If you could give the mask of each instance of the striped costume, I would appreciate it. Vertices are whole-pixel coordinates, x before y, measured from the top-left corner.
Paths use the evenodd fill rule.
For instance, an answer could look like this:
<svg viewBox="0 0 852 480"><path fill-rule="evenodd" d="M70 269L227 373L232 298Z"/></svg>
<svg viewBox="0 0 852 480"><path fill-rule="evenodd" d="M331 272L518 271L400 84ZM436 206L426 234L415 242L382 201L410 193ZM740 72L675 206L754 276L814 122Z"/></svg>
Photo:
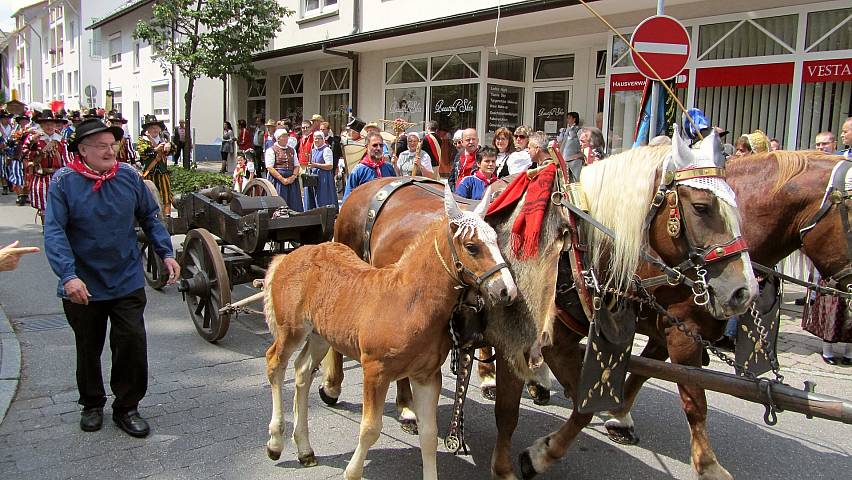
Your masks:
<svg viewBox="0 0 852 480"><path fill-rule="evenodd" d="M13 130L11 140L7 152L7 178L10 184L15 187L21 188L26 185L22 157L21 147L32 130L28 127L22 128L19 126Z"/></svg>
<svg viewBox="0 0 852 480"><path fill-rule="evenodd" d="M7 158L9 155L12 129L11 124L3 125L5 124L0 123L0 183L5 188L7 184L6 180L8 176L7 165Z"/></svg>
<svg viewBox="0 0 852 480"><path fill-rule="evenodd" d="M28 136L22 147L22 156L25 166L30 203L38 212L42 216L47 203L48 190L54 172L68 164L68 155L66 143L61 134L56 133L50 137L42 132L35 132Z"/></svg>
<svg viewBox="0 0 852 480"><path fill-rule="evenodd" d="M155 150L156 146L164 142L159 138L152 139L145 135L139 137L136 147L138 157L142 164L143 178L150 180L154 183L160 194L164 212L168 212L173 199L167 165L167 157L164 155L156 155ZM170 143L170 150L174 150L174 145Z"/></svg>
<svg viewBox="0 0 852 480"><path fill-rule="evenodd" d="M119 149L116 155L118 161L132 165L135 165L137 160L137 154L133 147L132 139L126 134L119 142Z"/></svg>

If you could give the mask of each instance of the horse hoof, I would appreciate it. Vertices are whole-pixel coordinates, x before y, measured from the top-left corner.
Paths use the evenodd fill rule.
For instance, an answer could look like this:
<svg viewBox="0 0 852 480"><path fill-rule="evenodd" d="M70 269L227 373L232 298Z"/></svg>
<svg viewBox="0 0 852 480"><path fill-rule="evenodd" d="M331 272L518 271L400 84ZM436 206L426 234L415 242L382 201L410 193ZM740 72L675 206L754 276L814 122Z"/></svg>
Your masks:
<svg viewBox="0 0 852 480"><path fill-rule="evenodd" d="M270 449L272 448L267 447L266 452L267 450L267 455L271 460L275 461L279 460L281 455L281 450L277 451Z"/></svg>
<svg viewBox="0 0 852 480"><path fill-rule="evenodd" d="M497 396L496 391L496 386L490 385L492 386L485 386L481 387L481 394L484 399L492 401L496 401Z"/></svg>
<svg viewBox="0 0 852 480"><path fill-rule="evenodd" d="M529 452L525 450L525 451L520 454L519 458L519 462L521 470L522 476L525 479L530 479L534 477L538 474L533 465Z"/></svg>
<svg viewBox="0 0 852 480"><path fill-rule="evenodd" d="M635 432L635 430L633 426L628 427L614 426L606 425L608 436L613 442L624 445L637 445L639 442L639 437Z"/></svg>
<svg viewBox="0 0 852 480"><path fill-rule="evenodd" d="M311 453L298 457L298 460L301 465L305 467L313 467L318 465L315 455L312 451Z"/></svg>
<svg viewBox="0 0 852 480"><path fill-rule="evenodd" d="M339 398L332 397L325 393L323 386L320 386L318 390L319 395L321 399L325 404L329 406L333 406L337 404Z"/></svg>
<svg viewBox="0 0 852 480"><path fill-rule="evenodd" d="M533 400L534 404L542 406L544 405L548 405L550 401L550 392L547 388L535 383L530 383L527 388L528 392Z"/></svg>
<svg viewBox="0 0 852 480"><path fill-rule="evenodd" d="M409 434L414 435L418 435L417 421L413 419L400 419L400 425L403 431Z"/></svg>

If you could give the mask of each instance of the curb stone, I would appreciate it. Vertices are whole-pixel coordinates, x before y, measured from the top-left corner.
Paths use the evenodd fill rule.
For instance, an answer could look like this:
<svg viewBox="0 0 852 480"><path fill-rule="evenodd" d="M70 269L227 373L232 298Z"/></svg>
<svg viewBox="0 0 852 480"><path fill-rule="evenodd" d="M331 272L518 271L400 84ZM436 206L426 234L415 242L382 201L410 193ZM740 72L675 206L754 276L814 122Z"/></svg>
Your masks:
<svg viewBox="0 0 852 480"><path fill-rule="evenodd" d="M20 377L21 357L20 344L7 316L1 306L0 308L0 422L1 424L15 395L18 385Z"/></svg>

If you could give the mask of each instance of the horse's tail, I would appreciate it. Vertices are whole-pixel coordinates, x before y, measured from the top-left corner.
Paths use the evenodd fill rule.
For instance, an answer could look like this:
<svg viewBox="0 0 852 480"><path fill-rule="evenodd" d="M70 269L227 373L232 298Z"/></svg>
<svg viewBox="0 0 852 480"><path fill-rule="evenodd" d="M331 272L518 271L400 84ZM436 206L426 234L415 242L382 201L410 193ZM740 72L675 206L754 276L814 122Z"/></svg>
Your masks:
<svg viewBox="0 0 852 480"><path fill-rule="evenodd" d="M264 312L268 328L274 340L277 336L277 321L273 296L273 284L277 269L285 255L278 255L272 259L267 269L264 284Z"/></svg>

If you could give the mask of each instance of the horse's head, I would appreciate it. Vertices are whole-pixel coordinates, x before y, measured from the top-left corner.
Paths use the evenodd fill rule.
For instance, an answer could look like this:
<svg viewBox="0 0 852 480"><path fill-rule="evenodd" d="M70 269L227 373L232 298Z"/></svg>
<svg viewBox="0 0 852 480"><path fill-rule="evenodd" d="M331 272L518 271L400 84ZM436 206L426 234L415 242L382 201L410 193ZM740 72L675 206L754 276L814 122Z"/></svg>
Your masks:
<svg viewBox="0 0 852 480"><path fill-rule="evenodd" d="M489 200L486 195L473 212L464 211L459 208L448 185L445 189L444 205L449 227L448 238L452 255L453 266L459 278L463 283L477 288L491 306L501 306L510 305L517 296L517 287L498 246L496 231L483 220Z"/></svg>
<svg viewBox="0 0 852 480"><path fill-rule="evenodd" d="M740 219L736 206L735 195L724 179L725 161L718 136L715 131L705 138L698 149L690 149L682 139L676 129L673 140L672 156L663 163L661 190L666 192L649 232L650 245L668 263L695 281L696 303L704 304L716 318L723 319L744 312L756 297L758 290L747 249L740 230Z"/></svg>

